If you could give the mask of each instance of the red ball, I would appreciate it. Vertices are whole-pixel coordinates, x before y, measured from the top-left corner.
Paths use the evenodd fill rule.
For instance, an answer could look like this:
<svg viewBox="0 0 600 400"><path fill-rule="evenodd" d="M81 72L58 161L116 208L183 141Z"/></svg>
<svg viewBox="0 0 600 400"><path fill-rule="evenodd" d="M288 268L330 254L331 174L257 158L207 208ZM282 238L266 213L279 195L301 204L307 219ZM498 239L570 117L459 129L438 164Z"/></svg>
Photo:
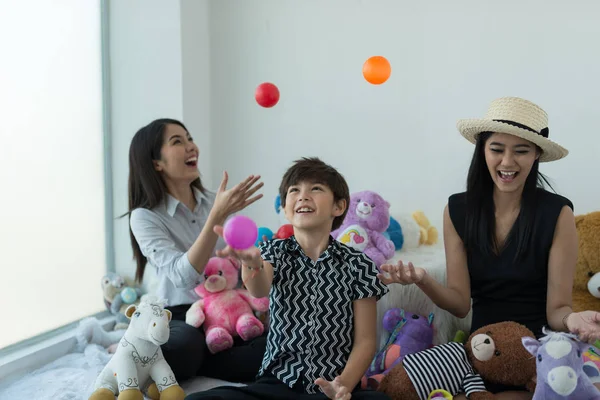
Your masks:
<svg viewBox="0 0 600 400"><path fill-rule="evenodd" d="M280 239L286 239L293 235L294 233L293 226L290 224L286 224L281 226L278 230L275 235L275 238Z"/></svg>
<svg viewBox="0 0 600 400"><path fill-rule="evenodd" d="M263 107L268 108L272 107L278 103L280 97L280 93L278 89L273 83L266 82L259 85L256 89L255 94L255 98L258 104Z"/></svg>

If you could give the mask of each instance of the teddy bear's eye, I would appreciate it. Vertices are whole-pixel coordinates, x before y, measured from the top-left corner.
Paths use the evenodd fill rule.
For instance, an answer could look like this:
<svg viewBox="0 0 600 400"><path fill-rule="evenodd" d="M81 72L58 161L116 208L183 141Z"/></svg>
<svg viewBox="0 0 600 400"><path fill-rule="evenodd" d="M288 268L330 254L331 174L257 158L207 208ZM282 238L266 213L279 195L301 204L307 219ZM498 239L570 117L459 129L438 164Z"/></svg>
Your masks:
<svg viewBox="0 0 600 400"><path fill-rule="evenodd" d="M208 279L208 274L204 274L204 278L207 279Z"/></svg>
<svg viewBox="0 0 600 400"><path fill-rule="evenodd" d="M138 311L137 310L134 314L135 317L139 317L140 316L140 312Z"/></svg>
<svg viewBox="0 0 600 400"><path fill-rule="evenodd" d="M374 208L376 207L376 204L371 204L371 207Z"/></svg>
<svg viewBox="0 0 600 400"><path fill-rule="evenodd" d="M579 350L577 350L577 357L580 358L581 356L581 351Z"/></svg>
<svg viewBox="0 0 600 400"><path fill-rule="evenodd" d="M501 354L499 350L495 350L494 354L497 356L501 356L499 355Z"/></svg>
<svg viewBox="0 0 600 400"><path fill-rule="evenodd" d="M223 273L220 269L218 272L219 276L222 276L223 274Z"/></svg>
<svg viewBox="0 0 600 400"><path fill-rule="evenodd" d="M542 360L542 355L540 354L538 354L538 358L537 356L539 362L543 361Z"/></svg>

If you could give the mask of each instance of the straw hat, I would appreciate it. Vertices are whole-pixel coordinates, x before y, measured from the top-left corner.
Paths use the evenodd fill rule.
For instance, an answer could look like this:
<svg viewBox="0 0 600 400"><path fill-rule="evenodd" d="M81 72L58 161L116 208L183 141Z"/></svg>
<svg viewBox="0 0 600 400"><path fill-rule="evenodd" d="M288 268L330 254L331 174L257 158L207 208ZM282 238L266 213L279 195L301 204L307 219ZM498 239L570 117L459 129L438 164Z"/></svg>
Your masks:
<svg viewBox="0 0 600 400"><path fill-rule="evenodd" d="M476 143L478 135L483 132L497 132L514 135L534 143L541 148L540 162L554 161L566 157L569 151L548 138L549 131L548 126L548 117L546 112L534 103L517 97L504 97L492 101L484 118L476 119L462 119L458 121L457 128L464 137L472 143Z"/></svg>

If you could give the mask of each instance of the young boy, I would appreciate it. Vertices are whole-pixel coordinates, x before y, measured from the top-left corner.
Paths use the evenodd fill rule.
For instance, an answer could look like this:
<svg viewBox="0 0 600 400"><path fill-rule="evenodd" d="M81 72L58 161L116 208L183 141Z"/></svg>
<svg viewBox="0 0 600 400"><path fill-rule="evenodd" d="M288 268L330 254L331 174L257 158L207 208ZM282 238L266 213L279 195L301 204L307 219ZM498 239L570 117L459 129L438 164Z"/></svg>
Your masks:
<svg viewBox="0 0 600 400"><path fill-rule="evenodd" d="M256 297L270 296L270 326L263 363L256 382L245 387L222 387L189 395L186 399L236 399L244 400L267 399L333 399L340 400L357 399L370 400L389 399L384 393L359 389L359 382L376 353L376 301L389 290L378 278L376 265L364 254L334 240L329 233L340 226L346 214L350 196L346 181L338 171L316 158L299 159L285 174L279 188L282 207L294 230L294 236L261 243L260 247L236 252L228 246L217 255L238 257L242 262L242 278L249 292ZM216 227L215 231L222 236L222 227Z"/></svg>

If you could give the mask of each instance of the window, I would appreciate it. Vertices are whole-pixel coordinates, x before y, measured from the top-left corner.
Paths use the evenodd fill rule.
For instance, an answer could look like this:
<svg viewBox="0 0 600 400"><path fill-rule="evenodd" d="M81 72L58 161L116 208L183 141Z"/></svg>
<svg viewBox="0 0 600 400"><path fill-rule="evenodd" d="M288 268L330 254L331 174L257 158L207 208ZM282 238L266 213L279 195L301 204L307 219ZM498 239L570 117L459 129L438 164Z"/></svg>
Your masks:
<svg viewBox="0 0 600 400"><path fill-rule="evenodd" d="M104 310L100 281L106 270L105 193L104 166L101 31L101 1L84 0L32 0L8 2L0 14L0 40L2 51L0 66L0 175L2 187L0 199L0 262L1 272L0 287L3 327L0 331L0 348L7 346Z"/></svg>

